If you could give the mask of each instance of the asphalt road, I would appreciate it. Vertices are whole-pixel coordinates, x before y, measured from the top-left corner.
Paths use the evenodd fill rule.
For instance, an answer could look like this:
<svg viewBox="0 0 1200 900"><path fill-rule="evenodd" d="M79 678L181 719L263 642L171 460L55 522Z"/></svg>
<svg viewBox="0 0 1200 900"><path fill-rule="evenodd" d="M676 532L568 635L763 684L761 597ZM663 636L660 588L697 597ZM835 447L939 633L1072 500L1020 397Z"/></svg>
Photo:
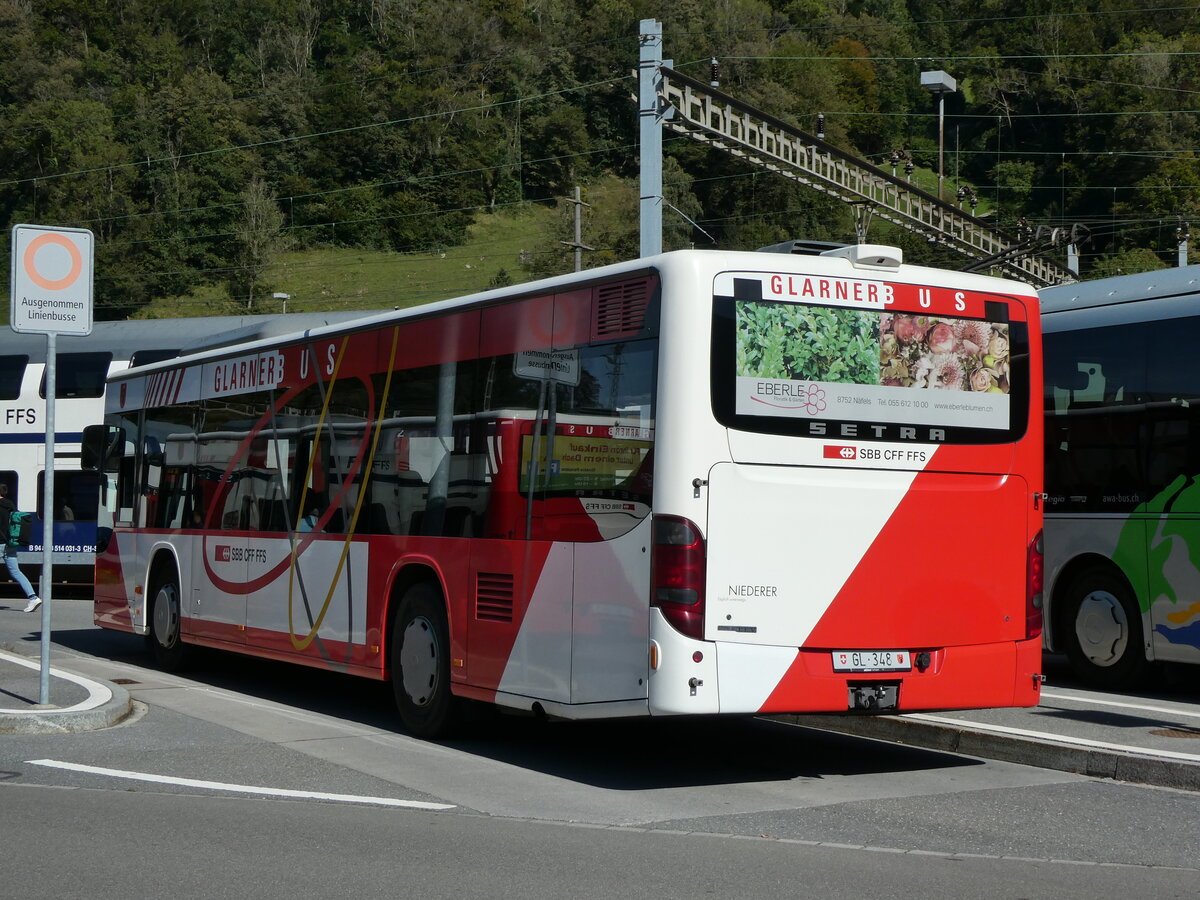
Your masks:
<svg viewBox="0 0 1200 900"><path fill-rule="evenodd" d="M0 789L8 820L16 813L24 823L20 829L5 827L5 888L11 897L219 897L292 898L299 896L462 898L663 897L787 897L858 898L916 894L922 898L1007 897L1195 897L1195 872L1135 866L1110 866L829 846L755 836L745 837L671 829L601 828L578 824L493 818L470 814L420 813L325 804L112 791L54 791L15 787Z"/></svg>
<svg viewBox="0 0 1200 900"><path fill-rule="evenodd" d="M1200 795L864 739L756 719L545 724L523 719L488 718L465 739L434 744L411 739L396 724L387 687L311 670L213 653L193 675L171 676L154 670L138 639L91 628L86 603L56 601L55 663L94 677L123 681L135 700L136 715L118 727L86 733L0 736L0 832L4 894L12 897L288 896L303 893L438 897L782 896L863 897L917 894L922 897L1196 897L1200 880L1196 851ZM37 639L19 613L0 609L0 643Z"/></svg>

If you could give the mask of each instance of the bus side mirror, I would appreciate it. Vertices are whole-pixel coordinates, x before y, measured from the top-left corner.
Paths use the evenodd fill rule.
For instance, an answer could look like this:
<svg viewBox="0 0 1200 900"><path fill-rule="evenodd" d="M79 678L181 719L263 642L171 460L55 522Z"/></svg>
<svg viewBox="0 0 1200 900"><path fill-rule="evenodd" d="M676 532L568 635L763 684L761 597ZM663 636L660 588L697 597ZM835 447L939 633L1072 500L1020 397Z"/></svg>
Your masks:
<svg viewBox="0 0 1200 900"><path fill-rule="evenodd" d="M161 468L165 465L165 454L159 441L152 436L147 436L143 448L143 459L146 466Z"/></svg>
<svg viewBox="0 0 1200 900"><path fill-rule="evenodd" d="M109 461L120 456L125 446L126 437L124 428L103 425L88 425L83 430L81 449L81 467L83 471L97 472L106 470Z"/></svg>

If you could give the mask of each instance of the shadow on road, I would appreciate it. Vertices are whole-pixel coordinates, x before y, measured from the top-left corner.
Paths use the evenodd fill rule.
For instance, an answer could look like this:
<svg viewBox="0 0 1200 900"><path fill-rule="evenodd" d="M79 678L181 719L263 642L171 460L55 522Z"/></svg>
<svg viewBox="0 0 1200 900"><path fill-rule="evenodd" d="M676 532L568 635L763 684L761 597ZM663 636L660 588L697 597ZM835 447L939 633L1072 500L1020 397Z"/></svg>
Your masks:
<svg viewBox="0 0 1200 900"><path fill-rule="evenodd" d="M983 765L977 761L951 755L807 729L753 717L709 719L690 718L576 723L512 723L483 737L447 742L456 748L511 765L610 790L626 791L881 774L903 775L921 771Z"/></svg>
<svg viewBox="0 0 1200 900"><path fill-rule="evenodd" d="M621 791L876 774L902 775L918 771L982 765L978 761L936 752L818 731L751 717L708 719L685 718L612 720L593 722L552 722L504 714L473 705L462 735L439 743L459 751L584 784ZM399 734L405 733L394 710L390 684L284 663L204 649L183 677L201 684ZM142 637L90 627L55 631L55 643L77 652L147 668L155 666Z"/></svg>
<svg viewBox="0 0 1200 900"><path fill-rule="evenodd" d="M1200 703L1200 667L1175 663L1163 663L1150 666L1141 683L1136 687L1118 691L1095 687L1082 678L1072 669L1065 656L1046 653L1043 659L1043 671L1046 678L1045 689L1052 690L1057 687L1111 694L1114 699L1122 699L1136 702L1160 700L1190 703Z"/></svg>

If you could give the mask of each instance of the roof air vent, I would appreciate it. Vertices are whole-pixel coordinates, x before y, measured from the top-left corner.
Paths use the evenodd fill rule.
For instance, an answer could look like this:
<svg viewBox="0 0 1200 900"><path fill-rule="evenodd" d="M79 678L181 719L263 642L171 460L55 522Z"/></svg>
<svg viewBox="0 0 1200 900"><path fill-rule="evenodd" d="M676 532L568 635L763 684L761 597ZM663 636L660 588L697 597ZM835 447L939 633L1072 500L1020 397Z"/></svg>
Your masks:
<svg viewBox="0 0 1200 900"><path fill-rule="evenodd" d="M597 289L592 334L592 339L611 339L635 336L643 326L652 291L652 278L642 278L638 280L601 285Z"/></svg>
<svg viewBox="0 0 1200 900"><path fill-rule="evenodd" d="M837 249L827 251L821 256L847 258L855 267L863 267L887 269L897 269L903 264L903 251L899 248L883 245L858 244L847 245Z"/></svg>
<svg viewBox="0 0 1200 900"><path fill-rule="evenodd" d="M840 243L806 240L792 240L769 246L758 248L758 252L778 253L796 255L821 255L831 251L843 248L848 246Z"/></svg>

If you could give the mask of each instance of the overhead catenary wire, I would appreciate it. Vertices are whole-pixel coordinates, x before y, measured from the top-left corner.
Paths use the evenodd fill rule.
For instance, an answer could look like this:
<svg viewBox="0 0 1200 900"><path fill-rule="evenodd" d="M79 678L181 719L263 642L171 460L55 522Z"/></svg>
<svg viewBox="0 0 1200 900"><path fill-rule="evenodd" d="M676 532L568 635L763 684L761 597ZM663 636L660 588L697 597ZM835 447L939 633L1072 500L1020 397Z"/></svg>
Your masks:
<svg viewBox="0 0 1200 900"><path fill-rule="evenodd" d="M398 70L384 74L324 83L314 83L286 90L257 91L212 101L156 106L144 110L101 117L74 118L52 122L43 122L17 127L0 127L0 136L47 129L74 128L84 125L133 118L153 118L158 115L179 113L203 109L318 93L349 87L361 87L380 82L413 79L442 72L469 69L485 69L496 62L509 59L511 54L498 54L488 58L421 68ZM558 49L564 52L574 52L591 47L610 45L628 40L623 34L612 38L561 45Z"/></svg>
<svg viewBox="0 0 1200 900"><path fill-rule="evenodd" d="M299 135L288 136L205 150L63 172L0 181L0 188L48 181L90 174L109 173L131 168L135 169L163 163L174 163L218 154L283 145L300 141L346 134L382 127L389 127L432 119L450 117L466 113L484 111L611 84L632 79L633 75L623 75L519 98L509 99L446 110L396 118L379 122L373 122Z"/></svg>
<svg viewBox="0 0 1200 900"><path fill-rule="evenodd" d="M1097 59L1120 58L1167 57L1191 57L1200 56L1200 51L1180 50L1156 50L1152 51L1125 51L1078 53L1059 53L976 55L947 55L943 54L915 56L855 56L851 57L828 55L745 55L723 54L722 60L781 62L785 61L830 62L842 63L872 61L920 63L924 65L933 62L953 62L960 63L1020 60Z"/></svg>
<svg viewBox="0 0 1200 900"><path fill-rule="evenodd" d="M277 195L271 198L274 202L307 200L366 190L372 190L403 185L413 185L488 172L497 171L629 150L637 145L623 144L567 154L512 161L450 172L440 172L385 181L351 185L345 187L302 193ZM232 209L245 206L245 201L234 202L177 210L153 211L109 217L97 217L79 220L75 223L83 227L142 218L207 212L218 209ZM420 212L383 218L399 218L421 216L429 213ZM143 241L111 242L110 246L118 246L136 244ZM210 236L228 236L232 232L220 232Z"/></svg>
<svg viewBox="0 0 1200 900"><path fill-rule="evenodd" d="M274 198L277 202L287 199L298 201L308 197L314 198L355 191L381 189L406 182L411 184L426 183L432 180L467 176L478 172L512 169L535 164L539 161L520 159L498 165L463 170L451 173L441 173L419 176L415 178L388 182L379 182L373 185L353 185L331 189L327 191L315 191L305 195L281 196ZM394 216L364 216L320 222L306 222L287 226L293 233L301 233L307 230L354 226L419 216L448 215L480 209L481 205L423 211L419 213L402 214ZM346 129L314 132L310 134L290 136L279 140L291 140L318 139L327 135L348 133L353 130L378 127L399 122L414 121L421 118L430 118L440 115L464 114L475 110L492 108L506 104L521 103L522 99L512 99L482 106L463 107L459 110L429 113L415 118L366 123ZM212 153L230 152L263 146L273 146L278 140L260 143L246 144L182 155L162 158L171 161ZM149 216L182 215L184 211L171 211L157 210L152 212L128 214L124 216L100 217L88 221L98 223L113 223L138 217ZM622 77L570 87L557 91L534 95L524 99L525 103L537 97L548 97L597 85L612 85L620 83ZM196 235L189 234L182 238L185 243L211 239L235 237L246 232L235 230L225 230ZM126 241L110 242L109 247L115 249L158 244L168 239L145 239L138 241ZM981 17L965 21L976 21L981 22L1033 18L1056 18L1057 14L1052 13L1045 16L1025 16ZM0 183L2 185L24 184L33 181L45 181L49 177L67 177L71 172L52 176L38 176L34 178ZM202 213L235 206L240 204L225 203L218 205L192 207L193 212ZM617 152L627 147L609 147L588 152L597 154ZM1116 10L1103 13L1143 13L1149 10ZM1068 58L1063 55L1031 57L1005 57L1014 59L1021 58ZM110 171L113 167L100 167L80 172ZM1186 9L1190 7L1165 7L1156 8L1161 10ZM459 66L437 67L433 69L464 67L471 64L459 64ZM336 90L335 86L318 85L314 90L323 90L329 86ZM129 164L134 165L147 164L154 161L147 160ZM1138 115L1150 115L1155 111L1138 111ZM565 159L584 154L571 154L556 158ZM390 73L378 79L390 78L399 73ZM995 115L983 115L979 119L993 119ZM928 20L932 23L959 20ZM1104 113L1112 115L1126 115L1129 113ZM172 241L178 243L181 238L173 236ZM895 57L896 61L914 58ZM847 61L842 58L829 58L835 61ZM857 113L832 113L849 116ZM1038 191L1052 188L1037 186ZM1000 57L973 57L979 59L988 59ZM1099 187L1100 190L1111 190L1111 187ZM918 113L912 118L919 118L925 115ZM692 183L701 184L705 179L701 179ZM1054 185L1053 189L1059 190L1062 185ZM1132 56L1137 54L1115 54L1123 56ZM940 57L952 60L960 57ZM1121 186L1119 190L1126 190L1129 186ZM725 57L732 59L753 57ZM980 151L992 156L991 151ZM916 23L889 23L903 25ZM262 97L273 96L264 93ZM341 84L355 83L357 80ZM1042 114L1037 118L1047 118ZM219 271L215 269L199 271ZM368 82L376 79L363 79ZM1182 112L1176 110L1167 112Z"/></svg>
<svg viewBox="0 0 1200 900"><path fill-rule="evenodd" d="M890 29L938 25L956 25L1080 18L1094 19L1127 15L1149 15L1167 12L1196 12L1195 4L1152 7L1138 7L1102 10L1060 11L1002 16L980 16L911 20L891 19L882 20L858 17L853 26L859 29ZM712 37L720 34L729 35L764 34L783 36L802 31L843 30L846 26L844 22L833 24L811 24L794 27L782 32L775 28L760 28L732 29L724 31L700 31L682 30L671 33L696 37Z"/></svg>

